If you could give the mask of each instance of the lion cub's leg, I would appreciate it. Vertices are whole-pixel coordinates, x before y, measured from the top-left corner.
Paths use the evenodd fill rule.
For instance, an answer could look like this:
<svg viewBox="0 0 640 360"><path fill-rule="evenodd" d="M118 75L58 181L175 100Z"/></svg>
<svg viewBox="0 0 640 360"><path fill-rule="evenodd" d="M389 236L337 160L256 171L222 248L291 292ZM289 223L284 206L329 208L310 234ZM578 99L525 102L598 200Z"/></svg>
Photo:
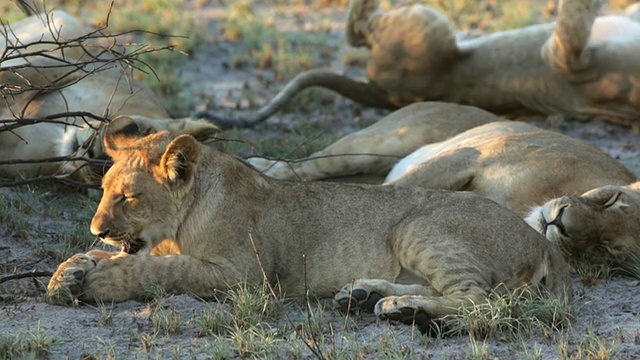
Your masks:
<svg viewBox="0 0 640 360"><path fill-rule="evenodd" d="M592 26L597 15L598 7L598 0L561 0L559 6L558 17L552 35L543 46L541 50L541 55L547 64L558 71L569 73L577 72L586 68L589 64L591 57L591 52L586 48L590 37Z"/></svg>
<svg viewBox="0 0 640 360"><path fill-rule="evenodd" d="M224 259L203 261L187 255L178 254L163 256L129 255L122 253L117 256L104 256L97 261L92 253L76 255L62 264L49 284L47 294L50 302L64 304L75 298L84 301L122 301L148 298L152 289L160 288L170 294L190 294L205 298L215 296L216 291L239 283L247 278Z"/></svg>

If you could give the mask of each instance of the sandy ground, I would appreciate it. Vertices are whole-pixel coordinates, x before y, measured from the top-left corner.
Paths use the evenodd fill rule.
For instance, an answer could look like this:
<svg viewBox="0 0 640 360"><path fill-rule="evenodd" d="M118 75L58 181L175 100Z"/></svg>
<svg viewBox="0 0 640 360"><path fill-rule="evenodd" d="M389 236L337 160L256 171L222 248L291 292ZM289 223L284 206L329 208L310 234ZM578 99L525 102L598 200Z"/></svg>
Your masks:
<svg viewBox="0 0 640 360"><path fill-rule="evenodd" d="M13 280L0 285L0 335L33 337L42 336L53 340L50 352L42 357L55 359L106 358L216 358L239 357L239 353L224 354L225 345L237 343L237 338L200 336L197 331L202 311L224 305L199 301L187 296L174 296L161 300L161 306L175 311L181 318L180 332L168 335L155 332L151 321L152 306L146 303L132 301L104 306L59 307L46 304L41 296L49 278ZM631 359L640 358L640 305L636 299L640 291L637 281L625 277L603 280L594 286L584 286L575 278L575 306L580 309L576 319L570 327L559 333L536 335L524 340L527 349L517 346L516 342L494 339L487 342L487 350L481 358L532 358L551 359L561 357L561 342L566 341L571 352L579 358L598 357L602 352L610 358ZM467 335L433 340L415 334L410 327L378 321L371 314L350 319L346 327L344 317L332 311L327 302L323 302L324 323L323 332L327 348L344 349L365 358L392 357L379 352L381 342L389 341L388 347L407 357L453 359L474 358L473 343ZM198 21L208 21L209 36L203 45L179 71L193 84L189 91L199 98L198 110L204 109L206 101L212 98L221 111L232 112L224 109L230 96L247 90L254 93L258 102L262 102L278 90L281 84L265 84L264 77L270 75L269 70L229 69L230 58L241 44L220 41L218 21L224 8L216 5L199 12ZM37 250L41 243L57 241L55 234L68 227L81 226L88 220L67 208L51 211L44 200L36 203L29 211L25 211L30 224L18 237L7 221L0 222L0 262L3 275L33 271L53 271L58 261ZM243 131L243 136L258 138L277 136L303 122L313 122L320 130L341 134L353 131L381 117L384 111L362 109L344 100L337 99L329 109L321 107L304 114L289 113L277 115L256 129ZM551 126L557 122L536 119L536 125L551 128L592 143L618 159L640 176L640 136L628 129L597 121L586 123L566 121L560 126ZM252 352L254 357L312 357L312 353L297 341L297 347L293 347L285 340L291 338L292 328L306 320L305 311L294 303L284 309L293 317L293 326L279 325L287 330L274 332L279 353ZM323 10L333 19L340 19L337 9L321 10L305 15L305 10L292 8L289 16L282 18L282 26L303 29L307 22L322 16ZM5 201L19 202L28 195L40 190L24 189L0 189ZM333 50L338 50L341 42L340 21L335 21L330 28L336 39ZM349 72L334 58L325 65ZM595 337L605 342L588 347L584 343ZM591 348L593 353L576 353L577 348ZM0 345L0 360L6 355ZM355 342L358 351L352 351Z"/></svg>

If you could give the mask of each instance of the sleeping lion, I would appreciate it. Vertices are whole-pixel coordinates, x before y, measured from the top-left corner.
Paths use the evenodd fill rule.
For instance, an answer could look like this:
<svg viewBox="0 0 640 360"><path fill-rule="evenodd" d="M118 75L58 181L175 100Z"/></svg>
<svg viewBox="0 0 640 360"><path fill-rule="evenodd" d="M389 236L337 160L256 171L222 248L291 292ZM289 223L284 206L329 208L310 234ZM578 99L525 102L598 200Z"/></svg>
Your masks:
<svg viewBox="0 0 640 360"><path fill-rule="evenodd" d="M434 102L412 104L393 113L367 128L349 135L307 158L288 162L253 158L247 160L270 177L292 180L338 179L355 182L363 181L399 186L418 186L436 189L471 191L491 199L518 213L534 227L559 244L569 260L582 256L594 260L605 254L624 264L640 257L640 184L637 177L620 163L590 144L558 133L541 129L525 123L505 120L480 109L467 106Z"/></svg>
<svg viewBox="0 0 640 360"><path fill-rule="evenodd" d="M447 18L431 7L420 5L403 6L383 12L378 9L379 0L352 0L349 5L346 27L346 40L352 46L370 49L367 67L367 83L328 71L314 70L299 74L273 99L247 119L227 119L210 111L202 113L221 126L251 126L267 118L304 89L313 86L325 87L366 106L397 108L419 101L440 101L472 105L501 115L560 114L576 118L600 118L631 126L640 126L640 25L637 21L640 8L627 16L597 16L599 0L559 0L557 22L487 34L476 37L457 37Z"/></svg>
<svg viewBox="0 0 640 360"><path fill-rule="evenodd" d="M115 162L103 178L103 195L91 223L91 232L107 243L122 248L120 252L93 251L75 255L61 264L48 285L48 297L51 302L64 304L76 297L84 301L118 301L141 298L150 285L161 287L169 293L185 293L205 298L241 283L262 284L264 275L290 298L303 296L307 288L318 297L333 296L337 307L373 311L380 317L412 322L415 317L423 329L434 319L457 312L461 305L483 302L492 289L502 285L545 289L559 298L571 297L571 280L568 267L557 248L514 213L490 200L467 192L452 192L419 188L389 187L318 182L289 182L266 177L240 159L199 144L193 137L186 135L175 137L166 132L142 136L131 119L124 117L111 121L104 134L105 150ZM171 254L165 256L158 248L167 242L172 242Z"/></svg>
<svg viewBox="0 0 640 360"><path fill-rule="evenodd" d="M77 178L89 181L95 181L94 175L103 173L100 168L87 167L85 159L99 159L104 157L100 135L103 122L121 115L133 117L144 132L167 130L174 134L190 134L201 140L206 140L218 131L217 127L203 120L186 119L171 119L165 109L147 86L134 79L114 61L103 54L100 61L90 51L103 48L96 41L84 39L82 46L74 41L89 33L75 18L60 10L47 13L32 16L0 29L0 52L5 55L0 61L0 83L4 84L0 92L4 98L0 103L0 116L5 127L0 130L0 159L6 160L4 164L0 163L0 177L19 178L34 178L40 176L74 174ZM76 157L77 161L36 162L52 157ZM33 162L11 163L11 160L28 160Z"/></svg>

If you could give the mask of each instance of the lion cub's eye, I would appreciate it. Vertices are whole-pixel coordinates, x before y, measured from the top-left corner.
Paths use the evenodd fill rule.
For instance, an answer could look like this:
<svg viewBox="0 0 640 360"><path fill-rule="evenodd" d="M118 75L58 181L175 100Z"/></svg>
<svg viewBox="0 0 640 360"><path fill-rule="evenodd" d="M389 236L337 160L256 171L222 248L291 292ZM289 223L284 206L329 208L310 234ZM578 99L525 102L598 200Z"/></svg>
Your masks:
<svg viewBox="0 0 640 360"><path fill-rule="evenodd" d="M127 193L123 194L120 194L118 198L119 203L120 202L123 202L131 200L136 199L139 194L131 193Z"/></svg>
<svg viewBox="0 0 640 360"><path fill-rule="evenodd" d="M615 202L619 199L620 195L620 193L618 192L614 194L605 202L604 207L607 208L608 208L615 204Z"/></svg>

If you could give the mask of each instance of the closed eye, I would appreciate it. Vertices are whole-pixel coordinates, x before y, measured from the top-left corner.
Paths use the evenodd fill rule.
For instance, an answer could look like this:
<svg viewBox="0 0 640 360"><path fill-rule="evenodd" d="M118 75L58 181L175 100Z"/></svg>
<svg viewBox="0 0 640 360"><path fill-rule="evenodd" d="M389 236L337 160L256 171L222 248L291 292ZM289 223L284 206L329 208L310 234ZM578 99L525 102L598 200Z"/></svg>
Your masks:
<svg viewBox="0 0 640 360"><path fill-rule="evenodd" d="M605 209L610 207L616 203L616 202L619 198L621 193L620 192L616 192L605 202L604 207Z"/></svg>
<svg viewBox="0 0 640 360"><path fill-rule="evenodd" d="M141 194L142 193L126 193L122 195L128 200L134 200L139 198Z"/></svg>
<svg viewBox="0 0 640 360"><path fill-rule="evenodd" d="M132 193L128 194L124 193L126 194L121 194L117 195L116 200L116 202L123 202L135 199L140 194L136 194Z"/></svg>

